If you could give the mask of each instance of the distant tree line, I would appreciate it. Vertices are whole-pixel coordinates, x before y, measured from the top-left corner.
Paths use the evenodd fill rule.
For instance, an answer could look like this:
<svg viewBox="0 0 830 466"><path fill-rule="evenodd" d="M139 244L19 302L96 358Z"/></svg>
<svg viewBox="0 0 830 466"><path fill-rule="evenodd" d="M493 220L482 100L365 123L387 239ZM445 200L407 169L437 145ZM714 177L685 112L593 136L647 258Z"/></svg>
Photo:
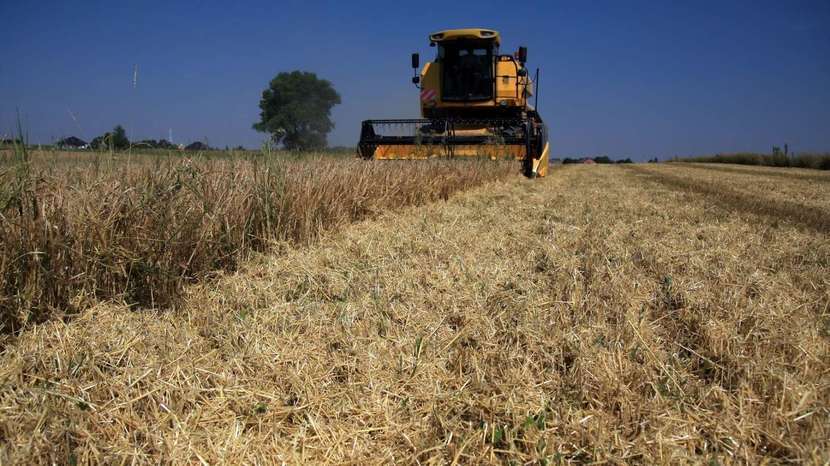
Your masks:
<svg viewBox="0 0 830 466"><path fill-rule="evenodd" d="M131 142L128 138L125 129L120 125L116 125L112 130L94 138L89 144L78 138L73 136L67 137L60 140L55 143L55 147L66 149L90 149L102 151L123 151L131 148L136 149L151 149L172 150L201 151L214 150L207 142L197 141L185 146L177 145L165 139L148 139ZM234 150L245 150L243 146L239 146Z"/></svg>
<svg viewBox="0 0 830 466"><path fill-rule="evenodd" d="M579 164L586 163L586 161L590 160L598 164L614 164L633 163L633 161L629 158L622 159L618 160L614 160L606 156L599 156L591 158L590 157L578 158L564 158L562 162L564 164Z"/></svg>
<svg viewBox="0 0 830 466"><path fill-rule="evenodd" d="M254 129L269 135L269 143L290 151L311 151L325 149L327 145L327 134L335 127L331 117L331 109L341 103L341 98L330 81L320 78L314 73L296 70L278 73L268 84L261 94L259 120L252 125ZM166 150L181 149L193 151L202 151L213 150L206 141L197 141L183 147L164 139L149 139L138 141L130 141L123 126L117 125L110 131L96 137L89 144L73 135L55 142L54 147L65 149L91 149L101 151L121 151L129 149L157 149ZM346 154L355 152L353 147L334 147L329 152ZM0 139L1 145L13 145L13 140ZM244 146L237 146L234 150L245 151ZM225 150L230 150L226 145Z"/></svg>
<svg viewBox="0 0 830 466"><path fill-rule="evenodd" d="M0 144L5 145L21 145L23 141L19 138L4 138L0 140Z"/></svg>
<svg viewBox="0 0 830 466"><path fill-rule="evenodd" d="M178 146L164 139L155 140L151 139L147 139L133 143L133 147L140 148L163 149L178 149Z"/></svg>

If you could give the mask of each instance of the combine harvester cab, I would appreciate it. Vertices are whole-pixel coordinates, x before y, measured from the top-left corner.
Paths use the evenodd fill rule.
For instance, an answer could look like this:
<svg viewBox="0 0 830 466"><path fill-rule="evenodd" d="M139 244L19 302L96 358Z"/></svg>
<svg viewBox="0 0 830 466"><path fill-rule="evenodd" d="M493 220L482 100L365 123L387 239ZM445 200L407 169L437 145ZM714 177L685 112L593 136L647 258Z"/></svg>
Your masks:
<svg viewBox="0 0 830 466"><path fill-rule="evenodd" d="M530 78L526 69L527 49L521 46L514 56L499 54L500 37L498 32L486 29L455 29L430 34L430 45L437 48L436 59L425 64L419 75L413 77L412 81L419 88L422 119L376 120L363 120L358 148L359 155L366 159L391 160L411 160L437 158L489 158L493 160L516 160L521 162L523 174L528 177L545 176L548 168L549 146L545 125L533 106L529 105L528 98L534 94L533 84L538 85L538 68L535 83ZM417 72L420 57L417 53L412 55L412 67Z"/></svg>

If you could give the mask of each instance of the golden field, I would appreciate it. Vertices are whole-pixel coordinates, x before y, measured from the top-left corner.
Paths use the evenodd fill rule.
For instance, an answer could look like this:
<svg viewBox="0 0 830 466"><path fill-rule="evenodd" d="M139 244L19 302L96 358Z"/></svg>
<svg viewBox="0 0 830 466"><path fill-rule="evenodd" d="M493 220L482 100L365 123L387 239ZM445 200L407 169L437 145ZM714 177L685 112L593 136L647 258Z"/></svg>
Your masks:
<svg viewBox="0 0 830 466"><path fill-rule="evenodd" d="M252 248L221 273L183 283L173 306L142 309L115 293L87 296L73 316L48 316L4 337L0 366L0 464L53 463L304 463L549 464L572 463L827 463L830 443L830 174L809 170L678 164L556 167L545 180L524 180L511 170L443 192L440 187L447 176L416 178L419 165L335 161L312 173L326 180L294 197L314 196L352 170L384 174L390 186L426 184L434 195L412 201L371 204L370 215L348 215L298 238L260 235L267 246ZM221 189L252 190L252 170ZM364 196L376 196L375 178L365 178ZM192 231L216 232L210 221ZM358 184L339 181L337 194ZM91 183L82 196L100 196ZM142 256L138 247L124 257ZM191 198L173 206L195 205Z"/></svg>

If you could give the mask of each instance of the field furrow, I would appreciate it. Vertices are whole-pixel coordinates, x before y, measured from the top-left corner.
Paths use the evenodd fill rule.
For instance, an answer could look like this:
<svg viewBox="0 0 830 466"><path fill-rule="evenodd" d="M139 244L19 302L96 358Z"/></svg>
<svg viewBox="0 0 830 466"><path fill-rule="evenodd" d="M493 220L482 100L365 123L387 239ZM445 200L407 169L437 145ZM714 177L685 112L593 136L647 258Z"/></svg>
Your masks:
<svg viewBox="0 0 830 466"><path fill-rule="evenodd" d="M705 196L713 206L722 208L733 213L746 213L765 217L760 223L788 222L823 233L830 232L830 187L813 181L800 180L783 183L779 180L773 180L730 172L722 173L715 171L700 172L682 165L656 168L641 166L631 166L626 169L639 173L642 180L660 183L666 187L686 193Z"/></svg>
<svg viewBox="0 0 830 466"><path fill-rule="evenodd" d="M807 181L822 183L830 183L830 174L826 171L818 171L814 169L788 168L738 165L730 164L692 163L686 162L683 167L688 168L713 171L722 174L732 173L746 175L753 178L757 181L766 177L786 180L786 182Z"/></svg>

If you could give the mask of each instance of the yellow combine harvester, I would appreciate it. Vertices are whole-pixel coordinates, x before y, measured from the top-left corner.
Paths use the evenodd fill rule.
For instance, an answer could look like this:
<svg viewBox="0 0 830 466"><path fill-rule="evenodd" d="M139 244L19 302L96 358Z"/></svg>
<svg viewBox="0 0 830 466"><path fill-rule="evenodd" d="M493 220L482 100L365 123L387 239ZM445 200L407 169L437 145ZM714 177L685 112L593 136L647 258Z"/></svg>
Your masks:
<svg viewBox="0 0 830 466"><path fill-rule="evenodd" d="M412 80L420 90L421 119L385 120L363 120L358 151L360 156L367 159L425 159L439 157L484 157L522 161L522 171L527 177L545 176L548 167L549 149L546 127L534 107L527 100L533 93L533 84L526 69L527 49L521 46L513 56L499 54L500 36L498 32L486 29L453 29L429 35L430 46L438 46L435 60L426 64ZM412 57L412 67L417 71L420 57L416 52ZM538 68L535 81L538 86Z"/></svg>

